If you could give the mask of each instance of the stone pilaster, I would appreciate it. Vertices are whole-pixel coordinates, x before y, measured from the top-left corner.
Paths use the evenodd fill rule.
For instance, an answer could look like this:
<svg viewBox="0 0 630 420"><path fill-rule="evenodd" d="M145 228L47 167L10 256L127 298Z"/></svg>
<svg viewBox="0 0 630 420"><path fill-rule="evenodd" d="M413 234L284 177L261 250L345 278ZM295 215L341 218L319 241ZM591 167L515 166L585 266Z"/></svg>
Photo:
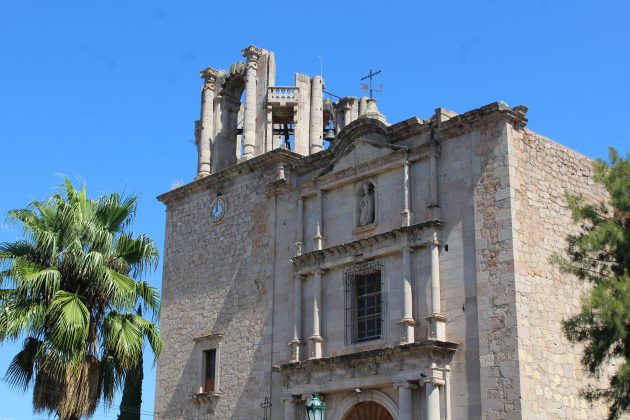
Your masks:
<svg viewBox="0 0 630 420"><path fill-rule="evenodd" d="M411 226L412 215L410 207L411 198L410 177L410 165L408 161L403 161L403 181L404 195L404 199L402 215L402 227Z"/></svg>
<svg viewBox="0 0 630 420"><path fill-rule="evenodd" d="M212 144L214 133L214 108L215 84L218 73L214 68L209 67L200 72L200 77L204 79L204 84L202 90L201 117L200 120L201 127L198 142L198 167L196 179L204 177L211 173L211 162Z"/></svg>
<svg viewBox="0 0 630 420"><path fill-rule="evenodd" d="M398 418L400 420L413 420L412 395L412 391L417 389L417 385L411 383L407 381L402 381L394 384L394 388L398 390L399 415Z"/></svg>
<svg viewBox="0 0 630 420"><path fill-rule="evenodd" d="M245 87L246 91L244 112L243 133L243 159L249 159L254 157L255 151L256 112L256 97L257 71L258 61L262 53L262 50L252 45L241 51L246 60L246 82Z"/></svg>
<svg viewBox="0 0 630 420"><path fill-rule="evenodd" d="M450 366L446 364L444 371L444 384L443 388L445 405L445 420L451 420L452 416L451 411L451 399L450 390L451 386L450 382L451 376Z"/></svg>
<svg viewBox="0 0 630 420"><path fill-rule="evenodd" d="M297 407L296 407L299 402L296 398L291 395L281 397L284 405L284 420L295 420L296 418Z"/></svg>
<svg viewBox="0 0 630 420"><path fill-rule="evenodd" d="M446 337L445 329L446 317L441 312L441 297L440 272L439 249L440 244L436 232L434 231L431 246L431 314L426 318L429 322L429 338L431 339L445 341Z"/></svg>
<svg viewBox="0 0 630 420"><path fill-rule="evenodd" d="M304 242L304 198L300 196L298 199L298 203L297 224L296 229L297 231L295 247L295 256L299 256L302 255Z"/></svg>
<svg viewBox="0 0 630 420"><path fill-rule="evenodd" d="M321 286L323 270L318 269L314 271L313 280L313 298L312 302L313 318L312 334L309 338L310 344L310 351L309 358L312 359L322 358L322 347L323 339L320 332L321 318Z"/></svg>
<svg viewBox="0 0 630 420"><path fill-rule="evenodd" d="M440 387L444 385L444 379L437 377L429 377L424 379L426 400L426 420L441 420L440 405Z"/></svg>
<svg viewBox="0 0 630 420"><path fill-rule="evenodd" d="M324 235L323 237L324 228L323 224L324 218L324 193L322 190L318 190L317 195L317 203L318 221L316 227L316 234L314 238L314 249L319 250L323 249L324 245Z"/></svg>
<svg viewBox="0 0 630 420"><path fill-rule="evenodd" d="M300 360L300 348L302 344L301 338L302 334L302 289L303 275L296 275L294 279L294 299L293 332L293 337L289 344L291 348L291 361L296 362Z"/></svg>
<svg viewBox="0 0 630 420"><path fill-rule="evenodd" d="M415 322L413 318L413 296L411 278L411 255L412 249L406 245L402 251L403 274L402 283L402 287L403 317L398 323L400 327L400 344L405 344L414 342L415 340L414 330Z"/></svg>

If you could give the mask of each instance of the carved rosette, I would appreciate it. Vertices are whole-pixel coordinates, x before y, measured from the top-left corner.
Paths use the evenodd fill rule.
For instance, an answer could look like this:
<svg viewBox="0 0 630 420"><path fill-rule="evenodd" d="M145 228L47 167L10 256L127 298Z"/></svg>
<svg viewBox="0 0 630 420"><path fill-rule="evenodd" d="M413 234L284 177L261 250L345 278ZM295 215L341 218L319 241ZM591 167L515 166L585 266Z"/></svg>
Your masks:
<svg viewBox="0 0 630 420"><path fill-rule="evenodd" d="M203 90L209 89L215 91L215 83L218 76L220 73L211 67L208 67L200 72L200 78L204 79L204 83Z"/></svg>

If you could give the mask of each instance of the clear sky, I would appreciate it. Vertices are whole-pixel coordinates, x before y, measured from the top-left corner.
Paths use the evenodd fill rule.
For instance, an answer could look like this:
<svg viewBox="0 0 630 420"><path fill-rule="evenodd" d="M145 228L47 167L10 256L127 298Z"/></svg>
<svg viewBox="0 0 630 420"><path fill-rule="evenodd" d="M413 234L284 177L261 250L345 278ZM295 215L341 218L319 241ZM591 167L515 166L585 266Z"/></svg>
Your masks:
<svg viewBox="0 0 630 420"><path fill-rule="evenodd" d="M163 248L165 214L163 205L154 198L176 181L191 182L196 172L196 154L193 138L193 121L198 118L201 81L197 73L206 66L224 69L241 58L240 50L251 43L276 52L277 84L292 83L294 73L319 74L321 55L327 90L339 96L361 96L360 79L370 68L383 70L376 83L382 83L385 91L377 96L381 112L393 123L414 116L428 118L437 106L463 112L501 99L511 105L526 104L530 109L528 127L589 156L606 157L609 144L625 154L630 150L627 122L630 111L630 3L626 1L430 1L237 1L56 1L3 0L0 11L0 242L20 239L20 229L2 222L7 211L48 196L60 182L59 173L86 184L94 196L115 190L141 194L134 232L149 234ZM0 381L0 419L33 419L30 399ZM144 419L152 418L155 380L155 370L146 370L143 400ZM18 349L16 344L0 345L0 375ZM116 419L116 407L106 412L100 409L95 419ZM155 286L161 285L160 270L149 279Z"/></svg>

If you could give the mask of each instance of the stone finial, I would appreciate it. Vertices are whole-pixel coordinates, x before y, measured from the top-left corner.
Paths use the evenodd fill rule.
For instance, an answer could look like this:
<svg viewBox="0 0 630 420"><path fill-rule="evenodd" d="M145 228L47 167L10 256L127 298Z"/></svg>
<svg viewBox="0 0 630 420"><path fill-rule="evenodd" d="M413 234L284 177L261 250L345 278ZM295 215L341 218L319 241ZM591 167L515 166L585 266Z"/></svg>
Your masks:
<svg viewBox="0 0 630 420"><path fill-rule="evenodd" d="M214 90L215 86L215 81L219 74L220 73L211 67L208 67L200 72L200 77L205 80L204 81L204 88L209 88Z"/></svg>
<svg viewBox="0 0 630 420"><path fill-rule="evenodd" d="M249 46L241 51L242 55L246 58L248 62L251 61L257 61L262 54L262 49L258 48L253 45L249 45Z"/></svg>
<svg viewBox="0 0 630 420"><path fill-rule="evenodd" d="M378 120L382 122L386 121L385 117L380 113L377 107L375 99L369 98L367 101L365 112L359 118L370 118Z"/></svg>

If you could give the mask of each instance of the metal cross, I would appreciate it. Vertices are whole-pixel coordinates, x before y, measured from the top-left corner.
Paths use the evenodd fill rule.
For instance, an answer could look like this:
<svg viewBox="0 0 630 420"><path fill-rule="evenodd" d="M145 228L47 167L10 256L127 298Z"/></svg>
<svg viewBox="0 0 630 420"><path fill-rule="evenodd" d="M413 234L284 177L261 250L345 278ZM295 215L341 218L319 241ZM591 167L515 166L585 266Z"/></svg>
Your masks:
<svg viewBox="0 0 630 420"><path fill-rule="evenodd" d="M374 71L371 68L369 74L361 78L361 80L364 80L369 79L369 89L370 99L374 98L373 97L373 93L372 82L373 78L381 72L380 70ZM368 87L364 85L365 89L366 88Z"/></svg>
<svg viewBox="0 0 630 420"><path fill-rule="evenodd" d="M264 402L260 404L260 407L264 410L263 419L264 420L268 420L268 410L272 405L270 402L268 397L265 397Z"/></svg>

